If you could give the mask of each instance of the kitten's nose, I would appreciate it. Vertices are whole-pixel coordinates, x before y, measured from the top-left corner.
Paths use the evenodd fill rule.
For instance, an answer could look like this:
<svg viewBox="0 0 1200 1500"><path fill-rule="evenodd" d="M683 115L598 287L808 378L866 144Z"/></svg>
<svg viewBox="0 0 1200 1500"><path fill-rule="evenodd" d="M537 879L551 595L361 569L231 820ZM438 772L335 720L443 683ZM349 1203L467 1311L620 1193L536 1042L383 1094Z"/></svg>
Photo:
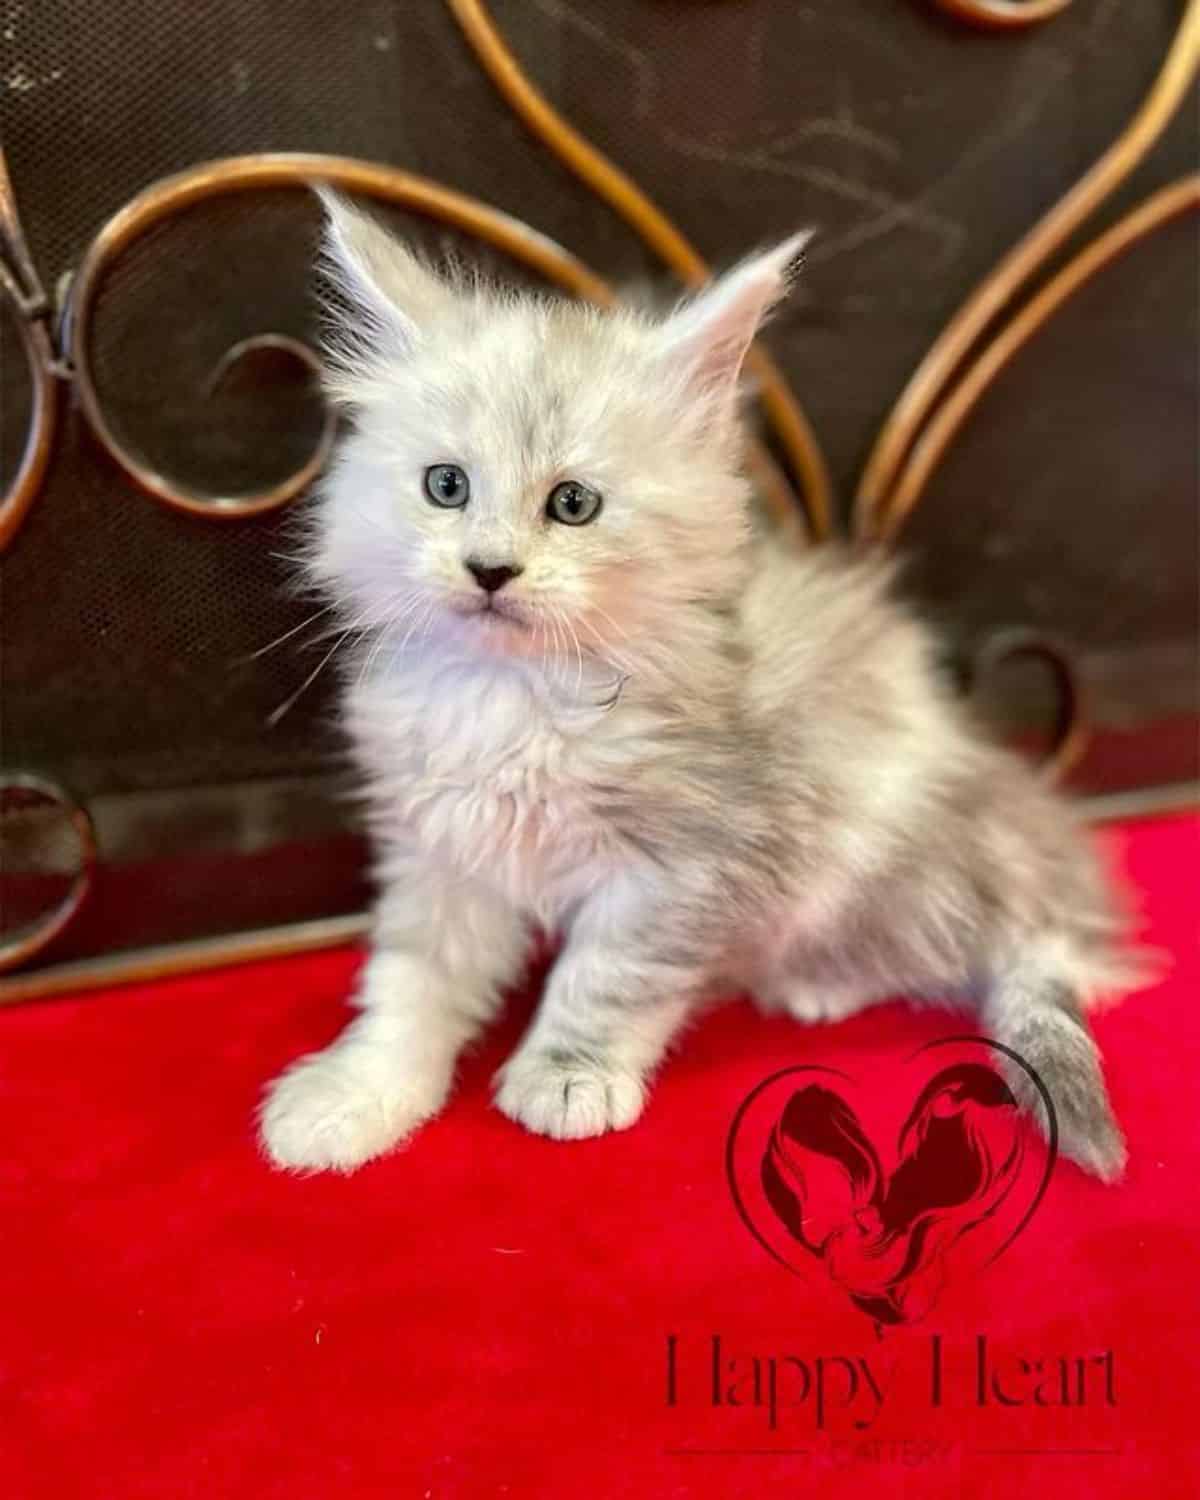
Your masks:
<svg viewBox="0 0 1200 1500"><path fill-rule="evenodd" d="M490 594L498 591L524 570L520 566L509 564L490 565L469 559L465 563L465 567L473 576L481 589Z"/></svg>

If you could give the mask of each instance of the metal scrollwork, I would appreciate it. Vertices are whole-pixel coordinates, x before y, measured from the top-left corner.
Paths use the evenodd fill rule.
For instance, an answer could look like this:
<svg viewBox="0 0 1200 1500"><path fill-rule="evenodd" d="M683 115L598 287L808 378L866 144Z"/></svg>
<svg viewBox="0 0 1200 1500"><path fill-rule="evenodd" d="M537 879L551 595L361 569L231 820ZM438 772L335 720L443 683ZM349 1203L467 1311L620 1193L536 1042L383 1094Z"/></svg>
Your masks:
<svg viewBox="0 0 1200 1500"><path fill-rule="evenodd" d="M0 941L0 973L26 963L47 948L72 922L88 897L93 884L97 862L97 843L92 819L85 806L58 784L41 775L25 772L0 773L0 795L39 799L62 808L71 825L77 844L78 867L70 886L60 902L27 930L9 939Z"/></svg>
<svg viewBox="0 0 1200 1500"><path fill-rule="evenodd" d="M93 313L98 292L122 254L162 221L214 196L327 182L343 189L428 214L498 246L573 293L604 301L612 297L608 285L560 247L506 215L442 186L391 167L334 156L282 153L231 158L203 164L150 186L111 218L93 241L72 284L67 320L70 363L84 417L99 443L141 489L170 508L207 518L236 520L277 509L305 491L325 465L336 434L335 414L327 411L314 449L299 468L267 489L248 495L213 494L186 487L149 465L119 438L106 416L93 371L91 343ZM320 370L317 353L300 340L277 334L262 334L241 342L223 356L208 385L214 390L239 363L269 355L300 364L314 379Z"/></svg>
<svg viewBox="0 0 1200 1500"><path fill-rule="evenodd" d="M989 633L960 663L962 692L970 699L979 699L989 677L1003 665L1017 661L1035 662L1045 670L1054 698L1054 717L1047 750L1040 766L1041 774L1051 781L1062 777L1079 761L1087 747L1091 734L1087 719L1085 695L1066 647L1060 642L1024 627L1014 627Z"/></svg>
<svg viewBox="0 0 1200 1500"><path fill-rule="evenodd" d="M1011 353L1013 335L1005 328L968 371L957 390L953 383L972 351L1019 294L1093 212L1136 169L1175 114L1200 64L1200 0L1190 0L1156 81L1132 120L1098 161L1001 261L946 325L908 381L879 434L860 479L854 513L854 530L861 537L892 536L904 514L911 510L933 468L929 455L939 456L967 409ZM1041 315L1021 323L1022 342L1070 293L1123 247L1192 204L1186 183L1177 185L1177 196L1159 195L1127 218L1123 234L1112 231L1063 272L1054 296L1039 304ZM934 437L924 456L904 465L943 400L952 414L943 420L945 442Z"/></svg>
<svg viewBox="0 0 1200 1500"><path fill-rule="evenodd" d="M1037 25L1060 14L1072 4L1074 0L933 0L937 7L958 19L983 29L1000 30L1018 30Z"/></svg>
<svg viewBox="0 0 1200 1500"><path fill-rule="evenodd" d="M73 374L86 420L103 447L139 487L169 507L216 520L244 518L283 506L307 488L326 460L334 435L334 417L327 415L312 452L300 468L265 490L247 495L211 494L181 485L148 464L120 440L105 416L92 371L89 341L95 294L118 256L163 218L214 195L322 180L441 219L492 243L569 291L604 302L613 292L598 276L545 236L495 209L399 169L340 157L280 154L234 158L201 165L148 188L105 224L87 253L73 285L69 313L69 365L56 360L49 308L21 234L12 188L0 157L0 228L3 232L0 291L15 308L34 394L32 422L19 469L0 505L0 551L11 541L37 494L54 444L57 374ZM987 329L1075 229L1142 159L1178 106L1200 56L1200 0L1191 0L1157 82L1133 121L1094 167L1000 264L946 327L910 380L883 427L861 478L853 525L859 536L891 536L929 474L928 458L946 427L931 425L933 442L913 451L943 397L951 414L960 410L966 392L951 389L954 378ZM679 230L631 179L578 133L530 82L480 0L445 0L468 43L510 107L559 160L614 209L687 285L701 283L709 267ZM814 432L780 373L760 349L750 361L765 412L799 488L811 535L819 539L833 529L832 487ZM933 0L940 8L966 22L1002 27L1032 26L1064 10L1070 0ZM779 521L795 521L794 495L765 450L757 446L752 456L763 492ZM299 341L268 333L239 347L243 355L269 347L316 375L317 355ZM989 349L963 380L969 392L992 361Z"/></svg>
<svg viewBox="0 0 1200 1500"><path fill-rule="evenodd" d="M58 400L54 347L49 326L52 310L26 246L4 153L0 148L0 292L11 305L22 346L32 393L31 420L17 470L0 503L0 553L13 538L39 493L52 451L57 428Z"/></svg>
<svg viewBox="0 0 1200 1500"><path fill-rule="evenodd" d="M885 539L895 535L920 498L932 474L959 429L999 372L1048 320L1079 289L1114 258L1170 220L1200 205L1200 175L1195 175L1165 187L1118 221L1064 266L999 332L961 376L928 420L897 473L876 524L876 534Z"/></svg>

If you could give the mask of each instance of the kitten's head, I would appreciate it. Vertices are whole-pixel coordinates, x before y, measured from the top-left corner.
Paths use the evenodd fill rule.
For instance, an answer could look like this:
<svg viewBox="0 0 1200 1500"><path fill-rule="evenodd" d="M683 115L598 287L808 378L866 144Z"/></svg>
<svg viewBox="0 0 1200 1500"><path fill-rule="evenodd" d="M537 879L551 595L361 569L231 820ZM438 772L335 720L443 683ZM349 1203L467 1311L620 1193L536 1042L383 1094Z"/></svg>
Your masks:
<svg viewBox="0 0 1200 1500"><path fill-rule="evenodd" d="M311 570L320 583L361 626L402 636L444 635L482 653L521 656L590 652L623 666L647 643L677 637L688 608L727 599L742 575L748 491L740 470L736 377L759 321L783 292L805 235L745 262L664 318L499 290L467 278L440 277L374 221L325 193L327 217L322 264L335 289L327 387L353 420L317 507Z"/></svg>

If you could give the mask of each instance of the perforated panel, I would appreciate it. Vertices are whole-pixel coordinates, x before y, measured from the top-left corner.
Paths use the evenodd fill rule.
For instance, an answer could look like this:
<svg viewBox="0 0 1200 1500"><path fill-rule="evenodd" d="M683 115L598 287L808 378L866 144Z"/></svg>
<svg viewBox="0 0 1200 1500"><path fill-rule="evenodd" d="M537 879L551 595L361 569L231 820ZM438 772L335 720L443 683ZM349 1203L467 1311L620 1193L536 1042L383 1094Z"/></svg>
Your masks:
<svg viewBox="0 0 1200 1500"><path fill-rule="evenodd" d="M714 262L806 222L820 229L799 291L768 338L816 425L845 511L862 457L904 378L971 285L1117 134L1150 83L1179 17L1174 2L1077 4L1052 24L1019 36L980 37L923 4L864 1L816 8L769 0L496 0L492 11L524 66L554 102L647 188ZM661 273L627 228L528 136L494 94L444 6L434 0L295 0L286 7L250 1L2 0L2 133L23 222L43 282L53 290L109 216L153 180L211 157L265 150L323 150L401 165L510 210L615 279ZM296 641L253 661L252 654L302 621L313 606L287 595L288 515L217 525L171 512L134 489L92 442L68 398L47 485L3 564L3 761L62 778L88 797L339 771L326 671L274 728L268 716L301 685L327 648ZM912 534L921 551L915 582L954 630L1031 623L1066 636L1087 653L1188 651L1195 635L1195 484L1194 235L1180 226L1090 289L1078 315L1046 333L991 396L933 488ZM114 432L145 461L188 484L234 494L275 482L311 452L321 413L295 367L209 389L218 362L237 342L269 332L313 339L308 269L315 219L303 193L278 190L209 201L166 222L116 260L95 304L92 344L97 389ZM29 391L9 306L0 298L4 362L0 471L11 476L23 442ZM1187 111L1101 220L1195 164L1194 111ZM486 259L478 247L410 216L393 215L406 234ZM1133 721L1150 713L1128 672L1108 711ZM221 925L220 902L176 919L179 932ZM1156 710L1175 713L1190 691L1184 670ZM1113 452L1148 455L1111 474Z"/></svg>

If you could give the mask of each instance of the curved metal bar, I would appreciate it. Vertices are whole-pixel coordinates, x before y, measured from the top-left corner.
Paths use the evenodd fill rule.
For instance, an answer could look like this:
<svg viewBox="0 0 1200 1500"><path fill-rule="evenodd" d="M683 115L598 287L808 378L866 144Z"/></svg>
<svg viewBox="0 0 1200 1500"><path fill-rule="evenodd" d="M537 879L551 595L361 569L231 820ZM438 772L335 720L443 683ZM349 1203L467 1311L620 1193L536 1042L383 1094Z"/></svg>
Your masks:
<svg viewBox="0 0 1200 1500"><path fill-rule="evenodd" d="M336 433L331 413L311 454L301 467L270 488L250 495L213 495L181 485L149 465L122 443L105 417L91 364L90 340L95 296L117 257L165 218L215 196L255 190L300 187L319 181L425 214L487 241L570 292L604 304L614 300L608 284L560 246L511 217L438 184L389 166L329 155L280 153L230 158L202 164L149 186L106 223L88 249L72 288L69 322L69 348L82 411L99 443L141 489L171 508L209 519L239 519L280 508L308 488L324 465ZM318 355L300 341L266 333L244 342L226 355L221 366L265 340L288 351L316 371Z"/></svg>
<svg viewBox="0 0 1200 1500"><path fill-rule="evenodd" d="M54 369L54 350L44 321L31 319L23 311L20 297L11 277L0 266L0 289L15 305L15 317L32 388L31 419L20 461L12 482L0 501L0 554L10 545L38 495L50 460L58 424L58 384Z"/></svg>
<svg viewBox="0 0 1200 1500"><path fill-rule="evenodd" d="M79 871L62 901L24 936L0 943L0 973L19 966L43 951L67 928L82 907L92 888L97 862L97 844L93 822L85 807L58 784L35 773L12 772L2 774L0 790L21 789L37 793L67 810L78 840L80 859Z"/></svg>
<svg viewBox="0 0 1200 1500"><path fill-rule="evenodd" d="M906 516L914 509L944 452L993 379L1066 300L1115 257L1166 222L1200 204L1200 174L1162 188L1111 227L1076 256L1021 309L969 367L926 426L878 516L877 531L884 538L894 537Z"/></svg>
<svg viewBox="0 0 1200 1500"><path fill-rule="evenodd" d="M1105 198L1109 196L1145 156L1176 111L1200 61L1200 0L1190 0L1156 81L1130 124L1094 165L1025 236L974 291L943 330L911 376L879 434L862 475L855 503L854 528L858 536L873 536L888 505L888 497L904 459L967 354L1005 306Z"/></svg>
<svg viewBox="0 0 1200 1500"><path fill-rule="evenodd" d="M523 71L480 0L446 0L450 10L491 81L530 131L592 191L607 203L686 284L696 287L709 279L709 267L687 239L627 175L597 150L551 106ZM822 538L832 531L832 483L816 436L778 368L761 348L754 347L746 362L756 381L760 399L783 450L802 485L802 497L812 536ZM778 520L789 521L790 503L768 479L766 495Z"/></svg>
<svg viewBox="0 0 1200 1500"><path fill-rule="evenodd" d="M0 148L0 242L11 267L0 259L0 293L11 302L31 383L32 403L30 424L18 467L11 483L0 501L0 554L7 548L39 493L51 454L57 427L58 397L54 349L46 322L50 310L27 247L17 211L15 197L4 153Z"/></svg>
<svg viewBox="0 0 1200 1500"><path fill-rule="evenodd" d="M18 288L18 300L28 315L36 317L48 310L48 302L30 253L20 221L6 156L0 144L0 237L5 253L13 265L12 281Z"/></svg>
<svg viewBox="0 0 1200 1500"><path fill-rule="evenodd" d="M290 336L268 333L248 337L234 345L224 353L205 381L203 389L206 397L213 397L230 382L239 368L254 360L273 355L299 364L314 381L320 374L320 361L307 344Z"/></svg>
<svg viewBox="0 0 1200 1500"><path fill-rule="evenodd" d="M975 698L983 681L1003 662L1023 658L1042 662L1049 668L1055 691L1055 720L1051 744L1038 769L1048 780L1058 780L1077 764L1087 747L1092 733L1086 711L1085 696L1068 651L1063 644L1032 629L1015 627L997 631L989 635L967 660L964 687L968 697Z"/></svg>
<svg viewBox="0 0 1200 1500"><path fill-rule="evenodd" d="M1051 19L1068 8L1074 0L933 0L937 7L968 24L984 29L1001 30L1024 29Z"/></svg>

